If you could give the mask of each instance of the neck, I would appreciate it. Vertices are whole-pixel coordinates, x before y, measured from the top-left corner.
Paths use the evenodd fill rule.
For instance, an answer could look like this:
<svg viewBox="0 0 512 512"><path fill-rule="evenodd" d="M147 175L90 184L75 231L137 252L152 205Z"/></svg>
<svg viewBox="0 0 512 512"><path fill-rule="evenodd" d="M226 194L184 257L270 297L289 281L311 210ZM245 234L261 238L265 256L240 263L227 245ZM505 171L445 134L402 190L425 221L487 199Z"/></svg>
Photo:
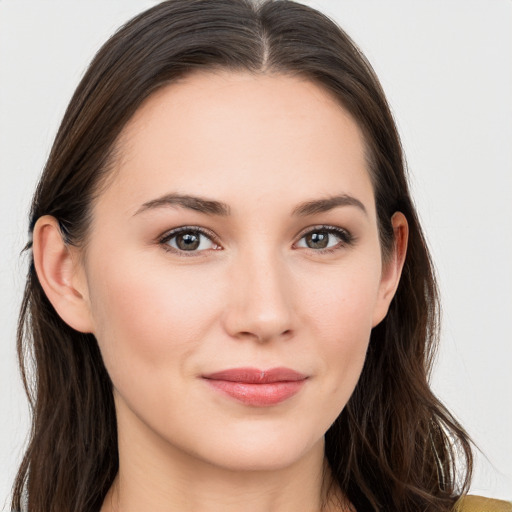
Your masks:
<svg viewBox="0 0 512 512"><path fill-rule="evenodd" d="M246 512L282 512L286 511L303 512L319 511L328 512L344 510L341 504L340 493L330 486L331 476L329 468L324 457L324 445L323 440L292 464L285 467L269 470L236 470L219 467L199 459L188 453L184 453L155 436L135 434L134 430L119 428L119 473L104 502L101 512L138 512L145 509L154 512L238 512L242 509Z"/></svg>

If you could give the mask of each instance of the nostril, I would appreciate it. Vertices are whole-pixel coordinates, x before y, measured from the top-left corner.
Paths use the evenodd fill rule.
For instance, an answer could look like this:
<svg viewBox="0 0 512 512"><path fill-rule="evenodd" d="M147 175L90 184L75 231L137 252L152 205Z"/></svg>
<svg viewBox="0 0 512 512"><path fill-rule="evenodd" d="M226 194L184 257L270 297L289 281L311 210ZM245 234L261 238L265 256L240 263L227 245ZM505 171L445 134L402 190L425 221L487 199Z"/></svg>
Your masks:
<svg viewBox="0 0 512 512"><path fill-rule="evenodd" d="M259 342L265 342L273 338L287 338L292 336L292 329L287 329L276 335L275 334L262 332L241 331L235 336L241 339L247 338L249 339L251 338Z"/></svg>

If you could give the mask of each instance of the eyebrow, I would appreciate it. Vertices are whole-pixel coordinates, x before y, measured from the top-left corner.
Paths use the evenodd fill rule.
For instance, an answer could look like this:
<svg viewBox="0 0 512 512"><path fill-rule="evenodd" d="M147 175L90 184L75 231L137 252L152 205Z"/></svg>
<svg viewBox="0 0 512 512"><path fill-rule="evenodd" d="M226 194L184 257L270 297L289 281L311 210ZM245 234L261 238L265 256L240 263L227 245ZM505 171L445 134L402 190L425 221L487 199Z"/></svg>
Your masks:
<svg viewBox="0 0 512 512"><path fill-rule="evenodd" d="M135 214L136 215L145 211L162 207L171 206L177 206L197 211L209 215L228 216L230 213L230 208L227 204L217 201L188 195L172 194L167 194L159 198L146 202L139 208Z"/></svg>
<svg viewBox="0 0 512 512"><path fill-rule="evenodd" d="M200 212L208 215L229 216L231 211L230 207L225 203L214 200L188 195L184 195L171 193L146 202L140 207L134 215L137 215L145 211L170 206L177 206ZM362 202L352 196L343 194L322 199L304 202L295 207L292 213L295 216L308 216L326 212L338 207L345 206L355 206L367 215L366 209Z"/></svg>
<svg viewBox="0 0 512 512"><path fill-rule="evenodd" d="M308 216L329 211L337 207L346 206L354 206L361 210L367 216L367 210L361 201L352 196L345 194L330 197L323 199L308 201L297 206L293 211L293 215L302 216Z"/></svg>

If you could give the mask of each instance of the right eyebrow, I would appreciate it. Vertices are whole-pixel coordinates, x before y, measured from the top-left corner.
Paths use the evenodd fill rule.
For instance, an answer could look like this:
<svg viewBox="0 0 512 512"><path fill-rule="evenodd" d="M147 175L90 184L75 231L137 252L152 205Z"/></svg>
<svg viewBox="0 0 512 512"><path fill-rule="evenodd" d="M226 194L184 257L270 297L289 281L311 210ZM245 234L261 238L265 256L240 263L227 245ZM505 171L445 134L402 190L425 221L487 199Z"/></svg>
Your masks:
<svg viewBox="0 0 512 512"><path fill-rule="evenodd" d="M227 204L217 201L200 197L187 195L175 194L171 193L146 202L138 209L134 215L137 215L145 211L165 207L179 206L180 207L189 209L209 215L227 216L230 215L230 208Z"/></svg>

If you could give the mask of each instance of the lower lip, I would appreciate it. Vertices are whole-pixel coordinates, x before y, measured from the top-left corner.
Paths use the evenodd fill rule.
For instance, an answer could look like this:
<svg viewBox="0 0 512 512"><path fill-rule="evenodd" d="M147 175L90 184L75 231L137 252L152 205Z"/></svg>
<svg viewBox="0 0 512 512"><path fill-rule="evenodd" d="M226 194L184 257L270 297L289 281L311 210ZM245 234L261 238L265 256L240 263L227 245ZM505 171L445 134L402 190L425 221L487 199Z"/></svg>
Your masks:
<svg viewBox="0 0 512 512"><path fill-rule="evenodd" d="M258 384L220 380L206 379L207 383L216 390L235 399L247 405L262 407L276 405L290 398L299 392L306 380L275 382Z"/></svg>

